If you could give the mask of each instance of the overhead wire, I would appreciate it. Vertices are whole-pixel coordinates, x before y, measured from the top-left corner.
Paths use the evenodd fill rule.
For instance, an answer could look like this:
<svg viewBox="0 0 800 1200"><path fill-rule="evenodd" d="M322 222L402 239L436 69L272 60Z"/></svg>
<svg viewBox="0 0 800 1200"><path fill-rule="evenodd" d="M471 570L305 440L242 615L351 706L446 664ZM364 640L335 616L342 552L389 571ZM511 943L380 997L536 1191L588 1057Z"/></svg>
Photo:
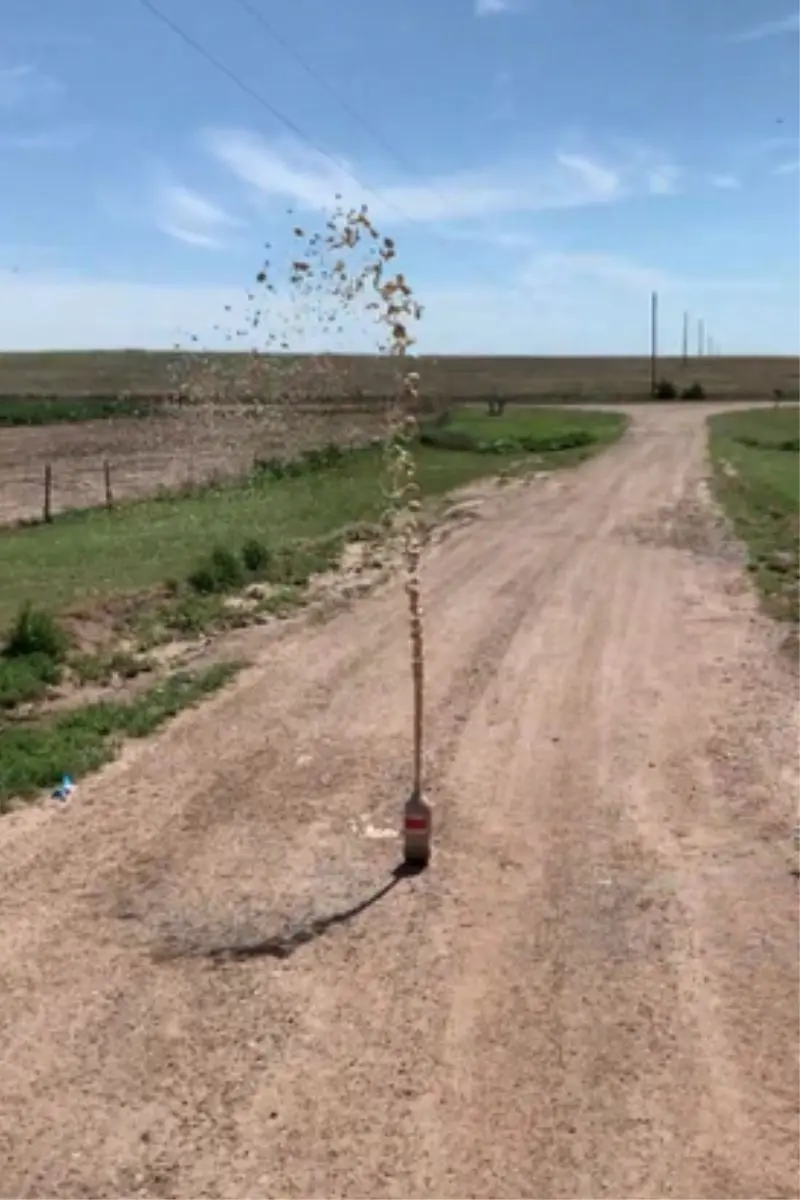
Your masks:
<svg viewBox="0 0 800 1200"><path fill-rule="evenodd" d="M421 172L416 168L390 144L383 133L364 117L360 110L350 103L340 90L321 74L274 26L257 6L249 0L236 0L239 6L254 19L274 42L291 56L310 78L333 97L344 111L372 137L390 157L394 159L409 175L421 176ZM433 194L438 194L426 183L426 188Z"/></svg>
<svg viewBox="0 0 800 1200"><path fill-rule="evenodd" d="M336 170L350 179L362 190L393 211L405 221L412 219L393 201L376 188L367 184L310 136L285 113L274 105L168 15L151 0L138 0L139 4L183 42L202 57L241 91L287 128L300 140L333 165Z"/></svg>

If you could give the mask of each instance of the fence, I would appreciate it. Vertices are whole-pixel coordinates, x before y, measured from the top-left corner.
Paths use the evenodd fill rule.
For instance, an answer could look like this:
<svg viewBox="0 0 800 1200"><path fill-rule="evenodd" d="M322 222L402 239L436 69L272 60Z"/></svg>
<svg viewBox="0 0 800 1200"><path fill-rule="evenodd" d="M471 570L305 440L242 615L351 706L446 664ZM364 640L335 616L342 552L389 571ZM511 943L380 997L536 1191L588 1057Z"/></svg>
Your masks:
<svg viewBox="0 0 800 1200"><path fill-rule="evenodd" d="M53 504L53 490L54 476L52 464L48 462L44 465L43 482L43 497L42 520L46 523L51 523L54 517ZM114 498L112 486L111 465L107 459L102 466L104 494L103 505L110 510L114 504Z"/></svg>
<svg viewBox="0 0 800 1200"><path fill-rule="evenodd" d="M0 471L0 526L23 524L53 523L59 515L69 511L103 508L111 511L119 503L151 498L160 494L179 494L181 490L241 479L253 467L253 455L243 454L235 459L211 453L182 458L167 453L126 460L98 459L94 465L87 457L75 460L53 458L27 468L14 466Z"/></svg>
<svg viewBox="0 0 800 1200"><path fill-rule="evenodd" d="M326 444L327 439L312 436L301 442L287 445L243 439L235 445L225 444L170 451L125 454L120 447L117 456L95 456L90 453L56 456L51 442L47 456L21 466L18 459L0 462L0 527L22 524L52 524L60 513L99 508L113 510L118 504L164 496L176 496L199 488L245 480L258 463L270 458L288 456ZM364 444L381 431L381 425L373 427L344 431L334 439L339 446Z"/></svg>

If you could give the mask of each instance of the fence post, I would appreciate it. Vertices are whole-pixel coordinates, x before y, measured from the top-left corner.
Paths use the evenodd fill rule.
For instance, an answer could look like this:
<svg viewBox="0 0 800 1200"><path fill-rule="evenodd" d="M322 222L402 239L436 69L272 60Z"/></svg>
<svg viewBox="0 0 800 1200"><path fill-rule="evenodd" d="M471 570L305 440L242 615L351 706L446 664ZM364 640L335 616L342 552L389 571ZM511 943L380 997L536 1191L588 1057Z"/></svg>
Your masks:
<svg viewBox="0 0 800 1200"><path fill-rule="evenodd" d="M111 483L111 470L109 460L104 460L104 477L105 499L105 507L110 510L113 506L113 495Z"/></svg>
<svg viewBox="0 0 800 1200"><path fill-rule="evenodd" d="M49 462L45 464L44 479L44 495L43 518L46 523L51 523L53 518L52 513L52 467Z"/></svg>

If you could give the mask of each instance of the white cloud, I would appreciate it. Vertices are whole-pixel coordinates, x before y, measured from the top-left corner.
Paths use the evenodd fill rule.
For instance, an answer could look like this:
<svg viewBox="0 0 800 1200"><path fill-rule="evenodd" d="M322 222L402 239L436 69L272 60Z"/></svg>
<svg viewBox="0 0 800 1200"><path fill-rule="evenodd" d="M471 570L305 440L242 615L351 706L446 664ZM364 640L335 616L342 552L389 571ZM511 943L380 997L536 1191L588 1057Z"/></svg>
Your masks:
<svg viewBox="0 0 800 1200"><path fill-rule="evenodd" d="M630 188L631 181L635 181L635 189L639 194L644 193L659 196L669 196L680 192L684 171L663 152L635 138L623 137L613 137L608 146L614 153L616 161L621 164Z"/></svg>
<svg viewBox="0 0 800 1200"><path fill-rule="evenodd" d="M156 226L160 231L173 238L192 246L217 249L226 244L221 234L241 223L220 207L205 197L179 184L169 183L161 186L158 190L154 205Z"/></svg>
<svg viewBox="0 0 800 1200"><path fill-rule="evenodd" d="M19 64L7 67L0 67L0 109L15 111L21 108L26 108L50 101L63 92L63 85L51 77L39 71L36 66L29 64Z"/></svg>
<svg viewBox="0 0 800 1200"><path fill-rule="evenodd" d="M612 198L619 194L621 183L617 172L596 163L584 156L561 153L557 155L557 162L569 171L573 172L584 181L589 193L598 198L605 197Z"/></svg>
<svg viewBox="0 0 800 1200"><path fill-rule="evenodd" d="M649 170L647 174L649 189L652 195L667 196L677 194L680 189L681 169L672 164L663 164Z"/></svg>
<svg viewBox="0 0 800 1200"><path fill-rule="evenodd" d="M417 330L420 353L610 354L647 352L648 292L657 288L662 296L662 328L665 350L671 336L677 349L683 310L714 312L715 336L738 352L792 353L797 343L798 316L796 286L793 281L685 278L655 266L603 253L567 253L545 249L531 255L521 268L496 284L475 281L458 287L434 280L417 288L425 312ZM247 326L248 305L245 290L236 286L147 284L86 278L52 271L23 271L0 271L0 350L66 348L171 347L177 342L188 346L190 334L206 349L231 347L223 334ZM262 330L291 331L292 349L376 352L381 334L363 315L343 313L343 334L334 338L318 316L330 304L309 302L278 291L260 328L248 339L234 339L233 347L243 350L272 346Z"/></svg>
<svg viewBox="0 0 800 1200"><path fill-rule="evenodd" d="M732 35L730 40L736 42L743 42L758 41L770 37L797 33L800 29L800 12L794 11L781 18L766 21L756 26Z"/></svg>
<svg viewBox="0 0 800 1200"><path fill-rule="evenodd" d="M560 152L538 163L515 163L435 177L420 183L389 183L373 189L358 186L345 160L327 158L290 139L272 145L250 130L206 130L201 140L216 160L247 186L256 202L283 201L311 211L330 209L338 197L344 205L356 207L367 201L370 213L379 222L433 223L470 220L607 203L630 196L667 194L675 189L678 168L640 160L640 155L623 155L611 164L594 155Z"/></svg>
<svg viewBox="0 0 800 1200"><path fill-rule="evenodd" d="M535 255L531 258L521 274L521 280L534 292L541 292L543 297L555 296L566 291L572 292L577 284L589 284L603 288L643 294L668 286L672 278L667 273L638 264L622 257L597 253L575 253L549 252Z"/></svg>
<svg viewBox="0 0 800 1200"><path fill-rule="evenodd" d="M778 176L794 174L798 173L800 170L800 160L791 160L780 164L773 169L772 174Z"/></svg>
<svg viewBox="0 0 800 1200"><path fill-rule="evenodd" d="M740 188L741 182L737 176L730 174L713 174L709 176L709 183L714 187L723 190L734 190Z"/></svg>
<svg viewBox="0 0 800 1200"><path fill-rule="evenodd" d="M474 0L474 15L479 18L522 12L524 8L523 0Z"/></svg>

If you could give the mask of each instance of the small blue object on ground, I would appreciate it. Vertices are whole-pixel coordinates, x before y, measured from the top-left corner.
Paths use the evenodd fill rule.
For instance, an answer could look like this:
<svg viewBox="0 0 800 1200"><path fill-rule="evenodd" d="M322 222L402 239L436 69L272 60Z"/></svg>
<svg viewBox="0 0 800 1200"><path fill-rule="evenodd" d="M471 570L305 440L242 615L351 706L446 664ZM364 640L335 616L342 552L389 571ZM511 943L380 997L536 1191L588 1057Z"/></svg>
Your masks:
<svg viewBox="0 0 800 1200"><path fill-rule="evenodd" d="M60 786L54 790L51 797L57 800L66 801L75 790L73 782L69 776L64 775Z"/></svg>

